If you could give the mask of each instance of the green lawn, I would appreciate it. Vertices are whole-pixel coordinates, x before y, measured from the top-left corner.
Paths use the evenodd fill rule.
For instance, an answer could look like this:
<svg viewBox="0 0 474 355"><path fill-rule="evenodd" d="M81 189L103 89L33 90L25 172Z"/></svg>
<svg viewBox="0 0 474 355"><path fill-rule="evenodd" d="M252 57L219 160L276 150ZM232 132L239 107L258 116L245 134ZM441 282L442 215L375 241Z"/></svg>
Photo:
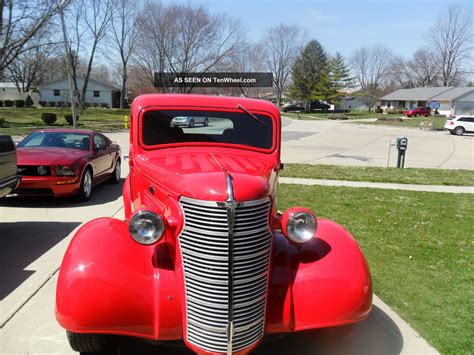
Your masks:
<svg viewBox="0 0 474 355"><path fill-rule="evenodd" d="M284 113L286 112L281 112L281 115L294 119L307 120L319 120L328 119L328 116L332 114L332 111L328 111L326 112L314 112L310 113L302 112L298 114L293 112ZM383 115L378 113L363 111L352 111L344 114L350 119L362 119L366 118L389 117L401 117L401 115L397 114Z"/></svg>
<svg viewBox="0 0 474 355"><path fill-rule="evenodd" d="M57 120L52 128L70 127L64 118L64 114L71 114L70 108L0 108L0 120L4 122L0 127L0 133L15 135L23 135L37 129L46 128L46 126L41 119L41 114L45 112L55 113L57 116ZM78 128L84 128L108 132L124 129L124 116L129 114L129 110L97 108L88 108L80 117Z"/></svg>
<svg viewBox="0 0 474 355"><path fill-rule="evenodd" d="M451 170L439 169L407 168L403 169L375 167L346 166L326 165L294 164L285 164L284 168L279 176L290 177L357 181L382 182L410 184L433 185L474 186L474 171L470 170Z"/></svg>
<svg viewBox="0 0 474 355"><path fill-rule="evenodd" d="M413 127L420 128L420 123L424 123L426 128L433 128L427 124L432 121L433 118L427 117L419 117L417 118L403 118L403 122L393 121L386 121L364 122L356 122L362 124L381 125L403 127ZM435 122L435 128L439 130L443 128L446 121L445 115L440 117L436 117Z"/></svg>
<svg viewBox="0 0 474 355"><path fill-rule="evenodd" d="M318 216L330 218L345 226L358 240L369 263L374 283L374 291L438 350L442 353L467 354L474 350L474 323L472 319L474 312L474 270L472 265L474 241L473 231L474 221L474 196L466 194L452 194L335 187L289 185L281 184L279 188L279 209L283 210L294 205L300 205L312 209Z"/></svg>

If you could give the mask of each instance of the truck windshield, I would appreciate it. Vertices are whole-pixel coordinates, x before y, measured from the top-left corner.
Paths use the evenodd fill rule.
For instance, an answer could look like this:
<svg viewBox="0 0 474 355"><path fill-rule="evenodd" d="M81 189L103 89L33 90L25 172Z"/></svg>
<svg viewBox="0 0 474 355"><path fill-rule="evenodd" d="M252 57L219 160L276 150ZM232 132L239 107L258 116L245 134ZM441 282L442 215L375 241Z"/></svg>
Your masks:
<svg viewBox="0 0 474 355"><path fill-rule="evenodd" d="M142 120L142 143L146 146L152 146L164 144L183 143L216 143L237 144L262 149L271 149L273 145L273 121L268 115L254 114L258 120L251 117L245 112L224 112L189 110L146 111Z"/></svg>

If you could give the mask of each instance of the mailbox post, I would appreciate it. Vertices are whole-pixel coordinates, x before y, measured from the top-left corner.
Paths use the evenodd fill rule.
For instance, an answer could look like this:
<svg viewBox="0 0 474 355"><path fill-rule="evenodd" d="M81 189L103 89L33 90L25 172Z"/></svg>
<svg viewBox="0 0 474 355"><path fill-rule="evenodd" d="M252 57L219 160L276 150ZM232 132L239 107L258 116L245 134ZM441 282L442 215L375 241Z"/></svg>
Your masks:
<svg viewBox="0 0 474 355"><path fill-rule="evenodd" d="M398 153L397 164L397 168L404 168L406 149L407 151L407 144L408 140L407 137L398 137L396 141L396 146Z"/></svg>

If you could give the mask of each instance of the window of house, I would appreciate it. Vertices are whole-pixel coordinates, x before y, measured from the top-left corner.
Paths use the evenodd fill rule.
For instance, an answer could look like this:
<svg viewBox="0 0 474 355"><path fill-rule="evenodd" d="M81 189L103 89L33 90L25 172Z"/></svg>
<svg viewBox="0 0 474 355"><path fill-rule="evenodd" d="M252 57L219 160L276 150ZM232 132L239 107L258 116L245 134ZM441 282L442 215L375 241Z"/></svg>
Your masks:
<svg viewBox="0 0 474 355"><path fill-rule="evenodd" d="M96 97L100 97L100 91L93 91L93 96Z"/></svg>
<svg viewBox="0 0 474 355"><path fill-rule="evenodd" d="M60 96L60 90L58 89L54 89L53 91L53 95L56 96Z"/></svg>

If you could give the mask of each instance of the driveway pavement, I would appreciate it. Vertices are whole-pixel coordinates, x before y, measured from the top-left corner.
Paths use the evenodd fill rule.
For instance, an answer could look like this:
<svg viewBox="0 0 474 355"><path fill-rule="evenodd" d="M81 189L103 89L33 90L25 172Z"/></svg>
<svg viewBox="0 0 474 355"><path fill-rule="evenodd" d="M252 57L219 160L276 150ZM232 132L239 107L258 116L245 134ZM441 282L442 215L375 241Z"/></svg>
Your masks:
<svg viewBox="0 0 474 355"><path fill-rule="evenodd" d="M121 185L113 185L103 184L94 189L92 199L86 203L78 203L71 200L17 199L10 198L0 201L0 354L53 353L63 354L72 353L68 346L64 332L54 320L54 301L57 270L74 230L84 222L97 217L108 216L122 217ZM436 350L429 346L422 338L379 299L375 297L373 310L368 319L354 326L346 337L342 338L340 333L348 330L338 328L303 332L290 335L285 338L263 344L255 353L260 354L284 354L288 353L309 354L319 353L350 354L436 354ZM305 136L306 132L286 122L285 132L297 132L284 143L284 149L300 149L295 143L318 135L317 129L309 136ZM153 353L148 345L140 343L139 348L135 342L126 340L120 343L120 353ZM128 135L124 133L107 135L121 144L125 156L128 156ZM164 349L165 353L184 354L190 353L186 349L178 348ZM127 175L127 164L123 164L122 179ZM312 147L318 146L313 142Z"/></svg>
<svg viewBox="0 0 474 355"><path fill-rule="evenodd" d="M376 166L386 167L390 148L390 166L396 166L396 149L389 144L399 136L404 136L408 138L408 148L406 154L405 167L456 169L474 169L474 135L455 136L443 131L429 131L412 128L404 128L351 123L344 121L319 120L311 121L294 120L283 118L284 125L282 133L282 162L289 163L328 164L339 165Z"/></svg>

